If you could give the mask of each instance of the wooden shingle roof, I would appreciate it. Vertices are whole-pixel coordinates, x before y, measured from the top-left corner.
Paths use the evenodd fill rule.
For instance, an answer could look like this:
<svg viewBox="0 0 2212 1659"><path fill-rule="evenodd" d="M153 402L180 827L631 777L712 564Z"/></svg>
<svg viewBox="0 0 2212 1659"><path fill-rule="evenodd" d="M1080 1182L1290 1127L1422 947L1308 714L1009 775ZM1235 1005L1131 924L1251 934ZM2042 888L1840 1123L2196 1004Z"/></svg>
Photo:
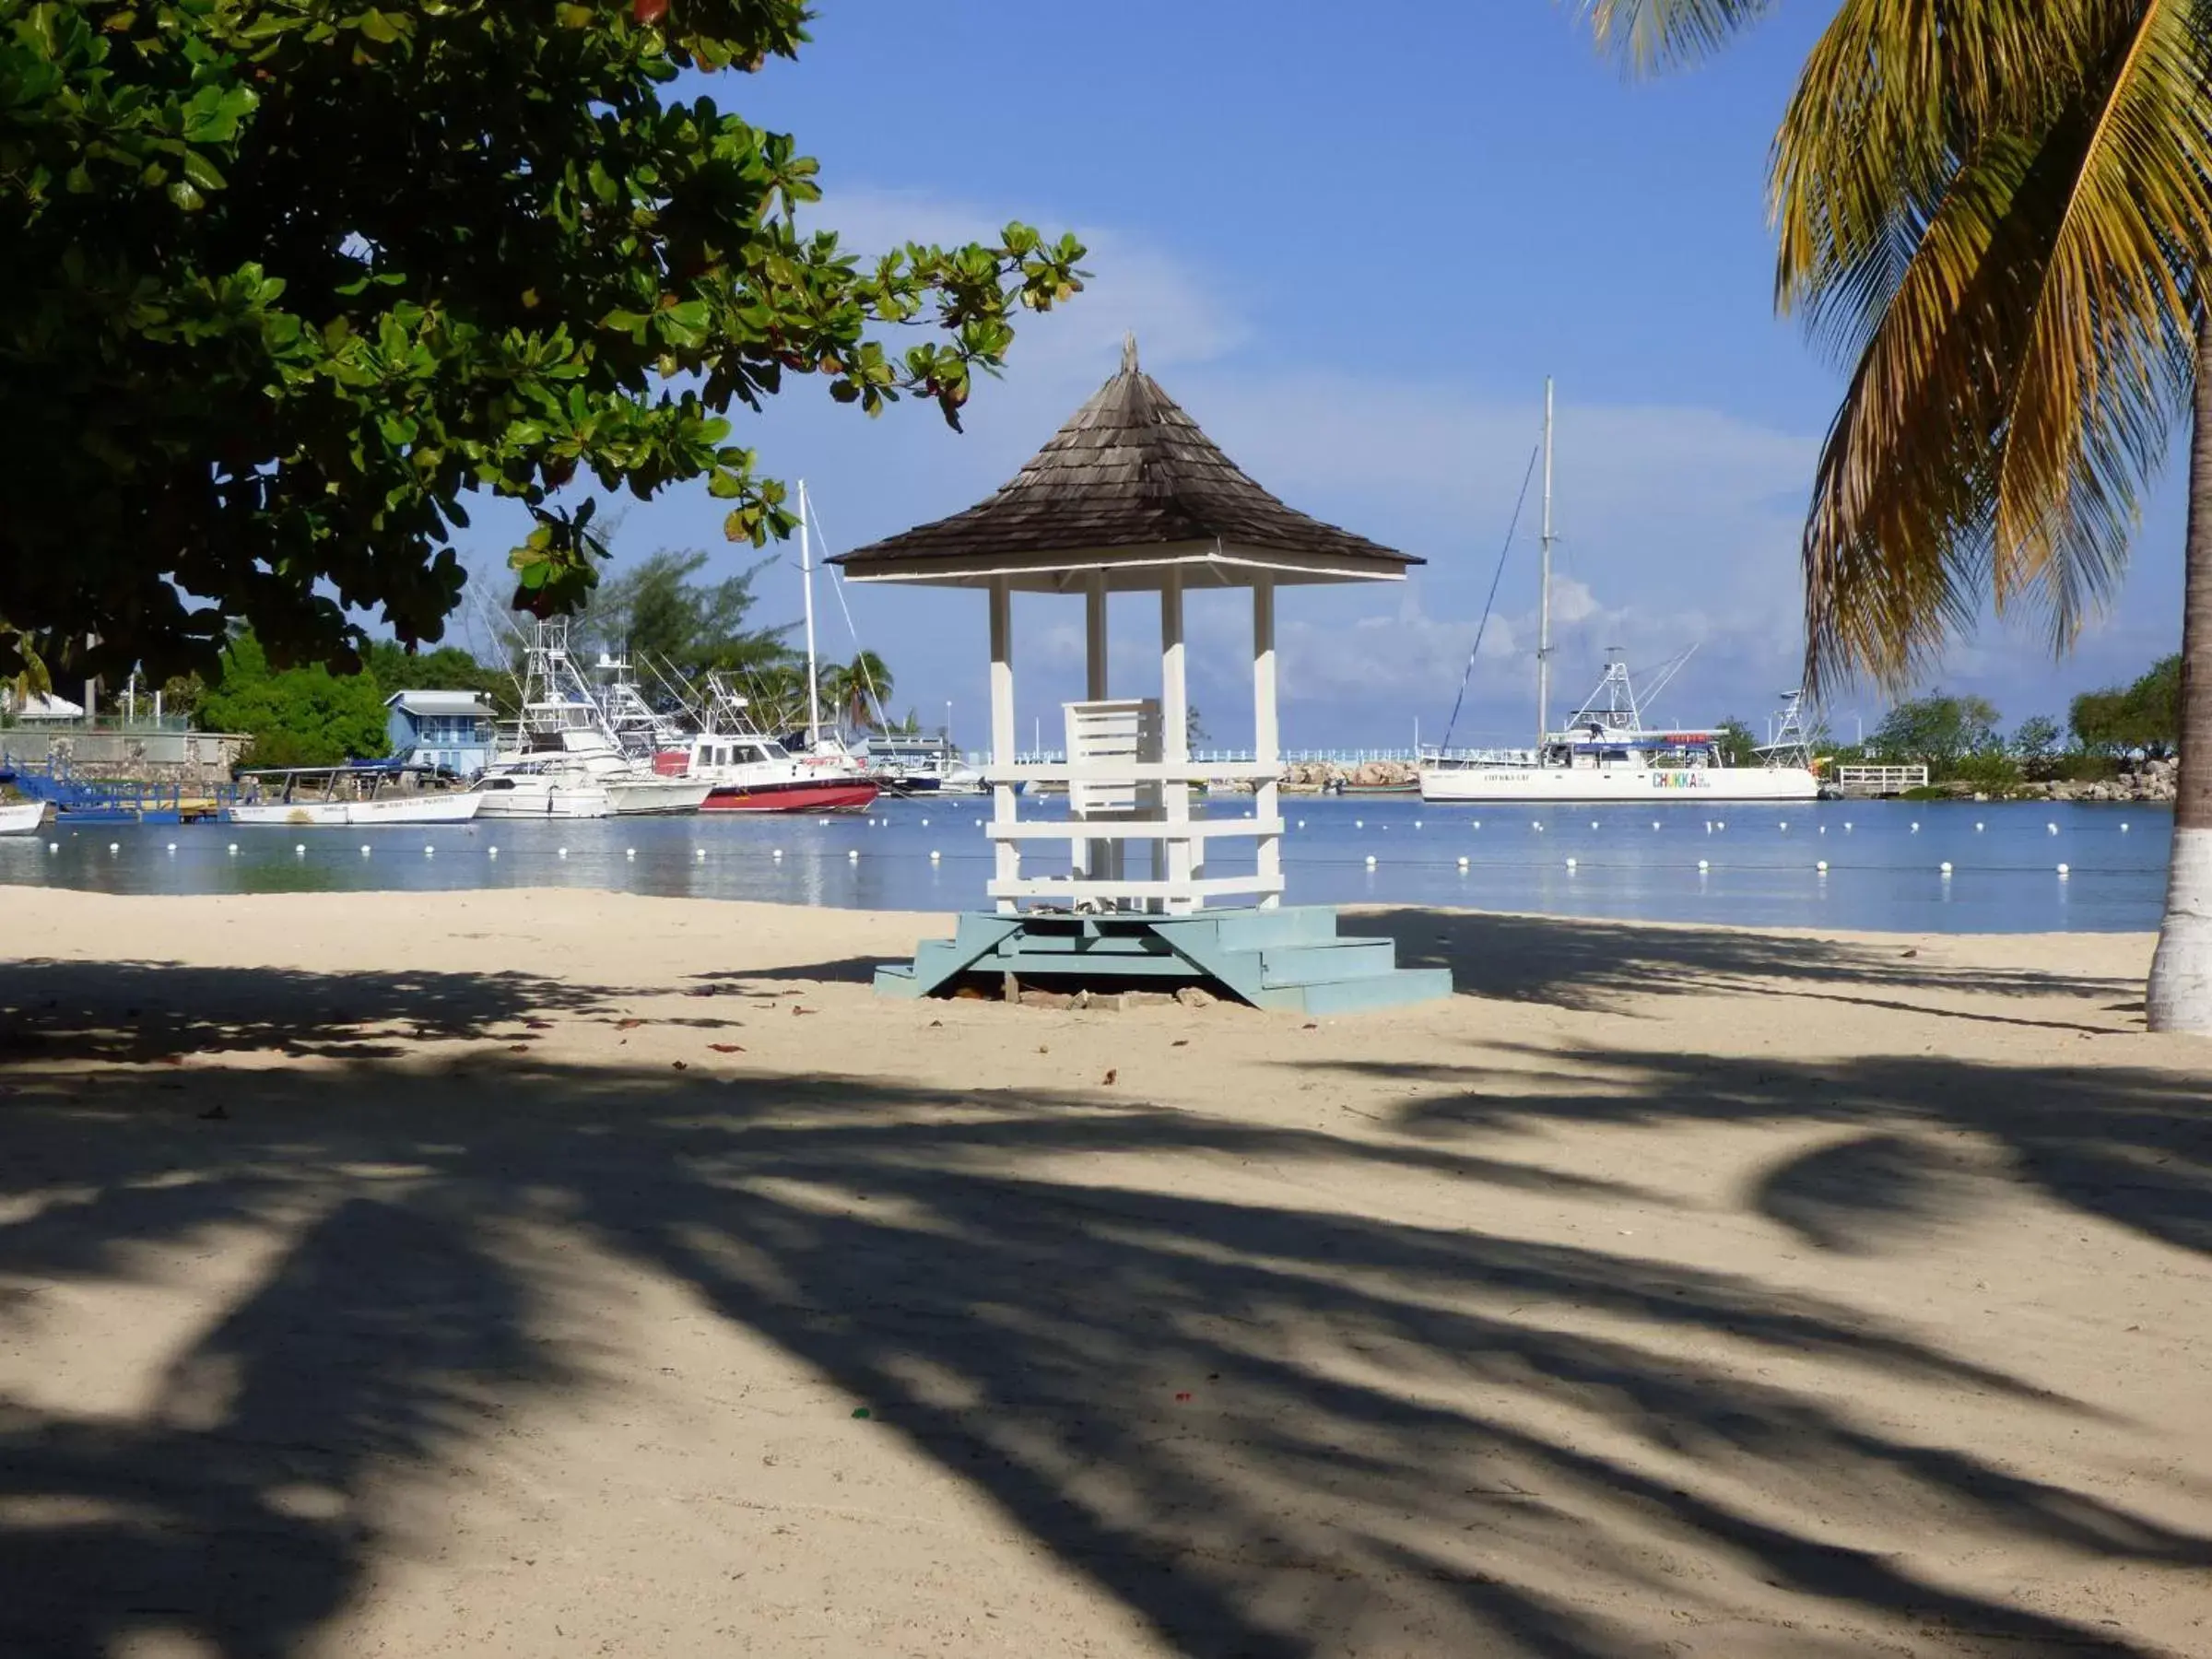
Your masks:
<svg viewBox="0 0 2212 1659"><path fill-rule="evenodd" d="M932 562L956 563L967 571L998 560L1027 564L1033 556L1078 551L1107 554L1182 546L1319 559L1348 576L1394 576L1421 560L1294 511L1243 473L1138 364L1133 337L1124 343L1122 367L1016 475L991 497L966 511L838 556L831 561L891 572L898 566L921 576Z"/></svg>

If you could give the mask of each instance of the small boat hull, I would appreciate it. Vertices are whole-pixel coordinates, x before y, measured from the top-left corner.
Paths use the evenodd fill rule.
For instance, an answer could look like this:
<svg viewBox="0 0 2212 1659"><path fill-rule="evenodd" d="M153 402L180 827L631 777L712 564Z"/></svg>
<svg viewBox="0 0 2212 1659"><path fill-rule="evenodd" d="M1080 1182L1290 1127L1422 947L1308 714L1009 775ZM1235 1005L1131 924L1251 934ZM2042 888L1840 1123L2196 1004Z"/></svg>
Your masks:
<svg viewBox="0 0 2212 1659"><path fill-rule="evenodd" d="M623 781L609 780L604 784L613 813L618 816L672 815L694 812L708 803L713 785L704 781L665 776Z"/></svg>
<svg viewBox="0 0 2212 1659"><path fill-rule="evenodd" d="M560 788L541 793L514 791L482 791L484 799L477 816L485 819L595 819L610 816L612 809L606 790L594 787L584 789Z"/></svg>
<svg viewBox="0 0 2212 1659"><path fill-rule="evenodd" d="M244 826L313 827L362 827L467 822L477 817L486 797L464 791L418 796L352 802L276 803L236 806L229 809L229 822Z"/></svg>
<svg viewBox="0 0 2212 1659"><path fill-rule="evenodd" d="M37 799L19 803L0 804L0 834L33 834L41 828L45 811L45 803Z"/></svg>
<svg viewBox="0 0 2212 1659"><path fill-rule="evenodd" d="M714 786L704 801L702 810L716 812L790 813L851 812L864 809L877 799L880 789L872 780L824 779Z"/></svg>

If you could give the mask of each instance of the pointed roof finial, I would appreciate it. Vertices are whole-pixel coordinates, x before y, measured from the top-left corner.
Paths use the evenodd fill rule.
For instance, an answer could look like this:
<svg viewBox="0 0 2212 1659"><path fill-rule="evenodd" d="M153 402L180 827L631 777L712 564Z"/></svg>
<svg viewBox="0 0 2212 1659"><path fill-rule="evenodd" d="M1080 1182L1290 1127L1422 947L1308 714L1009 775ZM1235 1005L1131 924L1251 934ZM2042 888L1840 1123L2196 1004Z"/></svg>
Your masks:
<svg viewBox="0 0 2212 1659"><path fill-rule="evenodd" d="M1124 335L1122 354L1122 372L1127 374L1138 371L1138 351L1136 338L1133 331Z"/></svg>

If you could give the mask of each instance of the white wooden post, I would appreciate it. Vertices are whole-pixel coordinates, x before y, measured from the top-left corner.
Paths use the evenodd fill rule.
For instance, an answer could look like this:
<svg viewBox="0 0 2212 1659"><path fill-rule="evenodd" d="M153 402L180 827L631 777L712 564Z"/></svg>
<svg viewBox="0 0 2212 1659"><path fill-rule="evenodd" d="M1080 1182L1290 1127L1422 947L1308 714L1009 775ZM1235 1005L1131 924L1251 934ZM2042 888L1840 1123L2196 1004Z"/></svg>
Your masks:
<svg viewBox="0 0 2212 1659"><path fill-rule="evenodd" d="M1274 602L1276 587L1271 577L1256 577L1253 592L1253 665L1255 763L1278 763L1279 744ZM1279 882L1281 871L1280 839L1267 832L1258 841L1256 874L1263 882ZM1277 819L1279 814L1279 781L1272 774L1261 780L1255 791L1255 816L1264 823ZM1280 905L1279 891L1265 892L1259 900L1260 908L1272 909Z"/></svg>
<svg viewBox="0 0 2212 1659"><path fill-rule="evenodd" d="M989 594L991 754L994 777L994 823L1007 827L1016 820L1016 786L1008 773L1016 762L1016 737L1010 579L996 575L990 580ZM1019 878L1018 843L1009 838L995 841L995 876L1002 884ZM1001 897L996 907L1000 912L1013 913L1018 906L1011 897Z"/></svg>
<svg viewBox="0 0 2212 1659"><path fill-rule="evenodd" d="M1088 571L1085 592L1086 623L1086 700L1100 702L1109 699L1108 576L1103 569ZM1072 847L1078 875L1111 880L1121 880L1124 873L1121 841L1093 839Z"/></svg>
<svg viewBox="0 0 2212 1659"><path fill-rule="evenodd" d="M1162 672L1161 715L1162 759L1171 765L1187 765L1189 759L1187 673L1185 655L1182 572L1171 567L1163 575L1160 600ZM1163 843L1166 868L1155 874L1171 883L1186 886L1194 879L1193 844L1187 833L1190 818L1189 788L1186 781L1171 779L1163 782L1162 795L1166 832ZM1167 913L1187 913L1198 907L1194 895L1169 895L1162 905Z"/></svg>

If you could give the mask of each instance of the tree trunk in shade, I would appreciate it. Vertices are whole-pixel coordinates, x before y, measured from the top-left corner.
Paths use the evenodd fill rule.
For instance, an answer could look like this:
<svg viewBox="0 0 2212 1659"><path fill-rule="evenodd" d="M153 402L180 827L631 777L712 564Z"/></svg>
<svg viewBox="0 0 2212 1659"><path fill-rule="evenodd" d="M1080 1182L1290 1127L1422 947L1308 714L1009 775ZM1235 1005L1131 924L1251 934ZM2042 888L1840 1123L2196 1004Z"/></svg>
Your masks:
<svg viewBox="0 0 2212 1659"><path fill-rule="evenodd" d="M2180 755L2172 848L2166 909L2147 994L2147 1020L2152 1030L2212 1033L2212 304L2199 318L2189 477L2181 675Z"/></svg>

